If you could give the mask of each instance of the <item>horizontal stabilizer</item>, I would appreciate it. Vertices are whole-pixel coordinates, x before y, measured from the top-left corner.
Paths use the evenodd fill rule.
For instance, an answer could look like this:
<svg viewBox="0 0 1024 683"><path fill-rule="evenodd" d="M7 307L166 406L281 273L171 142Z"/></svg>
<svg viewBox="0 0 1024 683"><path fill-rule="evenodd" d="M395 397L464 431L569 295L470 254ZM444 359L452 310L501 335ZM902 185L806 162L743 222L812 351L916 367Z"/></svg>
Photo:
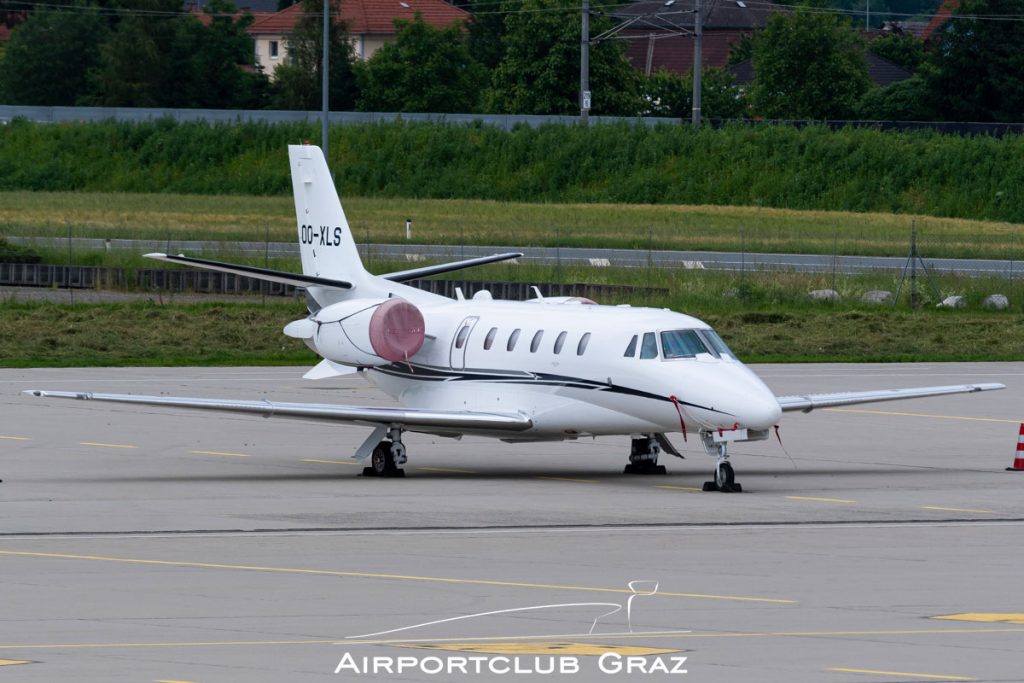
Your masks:
<svg viewBox="0 0 1024 683"><path fill-rule="evenodd" d="M1005 385L997 383L972 384L869 391L798 395L776 397L783 411L798 411L808 412L817 409L876 402L910 399L962 393L970 393L1004 389Z"/></svg>
<svg viewBox="0 0 1024 683"><path fill-rule="evenodd" d="M468 268L522 257L523 253L504 253L443 264L428 266L381 275L382 278L396 282L405 282L409 280L445 273Z"/></svg>
<svg viewBox="0 0 1024 683"><path fill-rule="evenodd" d="M532 419L518 413L500 413L461 411L448 411L306 403L274 402L263 400L244 400L74 392L35 390L26 390L24 394L45 398L61 398L135 404L253 414L265 417L284 417L369 424L400 425L407 429L424 431L439 430L458 432L469 431L522 431L532 428Z"/></svg>
<svg viewBox="0 0 1024 683"><path fill-rule="evenodd" d="M149 253L144 256L152 259L234 274L247 277L299 287L307 287L311 285L339 289L352 289L352 283L314 276L291 273L255 267L188 257L181 255L174 256L161 253Z"/></svg>
<svg viewBox="0 0 1024 683"><path fill-rule="evenodd" d="M357 372L357 368L353 366L348 366L335 363L325 358L318 364L303 375L303 379L315 380L324 379L352 374Z"/></svg>

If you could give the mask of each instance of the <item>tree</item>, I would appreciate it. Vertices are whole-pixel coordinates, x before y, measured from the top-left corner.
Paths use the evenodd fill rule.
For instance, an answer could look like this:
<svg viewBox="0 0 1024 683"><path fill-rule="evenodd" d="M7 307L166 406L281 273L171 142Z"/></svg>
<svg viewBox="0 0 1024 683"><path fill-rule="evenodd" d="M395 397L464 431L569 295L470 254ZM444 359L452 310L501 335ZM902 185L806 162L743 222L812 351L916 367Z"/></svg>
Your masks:
<svg viewBox="0 0 1024 683"><path fill-rule="evenodd" d="M471 55L475 60L489 70L495 69L501 61L504 55L503 38L505 34L505 15L493 0L472 0L467 8L470 13L470 20L468 24L468 48Z"/></svg>
<svg viewBox="0 0 1024 683"><path fill-rule="evenodd" d="M578 5L567 5L561 0L507 0L500 6L505 13L504 54L493 75L487 108L502 113L533 114L574 114L579 112L579 90L581 29ZM592 91L593 114L636 115L638 107L637 90L639 77L626 58L622 41L604 41L591 46L589 79ZM594 15L591 24L591 34L596 35L610 26L608 18Z"/></svg>
<svg viewBox="0 0 1024 683"><path fill-rule="evenodd" d="M693 97L693 79L692 72L684 76L660 69L642 81L641 88L641 97L645 105L643 113L648 115L678 117L688 121L692 115ZM702 70L701 90L702 117L706 119L727 119L742 117L744 110L744 104L734 78L727 70L719 68L710 68Z"/></svg>
<svg viewBox="0 0 1024 683"><path fill-rule="evenodd" d="M87 72L95 65L98 46L103 42L108 33L106 21L96 13L38 9L23 23L14 29L0 65L0 91L4 101L14 104L54 106L71 106L87 92Z"/></svg>
<svg viewBox="0 0 1024 683"><path fill-rule="evenodd" d="M110 38L100 48L98 65L89 73L90 91L84 103L101 106L156 107L163 105L166 96L165 84L169 82L171 74L166 57L175 32L173 18L168 16L132 14L121 19Z"/></svg>
<svg viewBox="0 0 1024 683"><path fill-rule="evenodd" d="M866 120L917 121L928 121L935 120L937 114L930 104L927 83L923 77L916 75L911 78L885 87L876 87L869 90L857 105L856 112L857 118Z"/></svg>
<svg viewBox="0 0 1024 683"><path fill-rule="evenodd" d="M359 72L360 97L358 107L364 111L437 112L476 112L487 78L486 70L470 56L462 26L452 25L440 30L425 23L418 11L413 22L396 20L397 40L379 49Z"/></svg>
<svg viewBox="0 0 1024 683"><path fill-rule="evenodd" d="M232 16L235 9L229 0L211 0L203 10L210 17L207 25L192 16L184 16L178 19L168 58L171 62L176 86L169 88L165 101L169 106L215 108L259 108L266 104L263 100L267 87L267 78L261 73L243 70L240 65L255 68L255 57L252 38L245 31L253 20L252 15Z"/></svg>
<svg viewBox="0 0 1024 683"><path fill-rule="evenodd" d="M322 2L318 0L301 0L303 12L292 34L287 37L288 56L285 63L278 65L273 74L272 91L272 107L283 109L314 110L320 109L322 98L321 72L323 33ZM329 109L339 111L354 110L358 96L355 58L344 22L334 18L331 22L328 38L329 44Z"/></svg>
<svg viewBox="0 0 1024 683"><path fill-rule="evenodd" d="M989 15L1024 15L1024 0L965 0L941 33L929 56L929 65L932 70L927 76L929 96L939 115L947 120L1024 122L1024 32L1019 21L980 20L974 17Z"/></svg>
<svg viewBox="0 0 1024 683"><path fill-rule="evenodd" d="M889 35L881 36L870 41L867 45L867 49L874 54L893 62L910 71L916 71L925 58L924 42L909 33L894 33Z"/></svg>
<svg viewBox="0 0 1024 683"><path fill-rule="evenodd" d="M789 15L775 14L769 20L764 30L755 39L753 64L755 75L751 96L752 109L758 114L770 118L828 119L843 118L851 115L857 102L870 86L862 41L852 28L848 19L834 14L798 9Z"/></svg>

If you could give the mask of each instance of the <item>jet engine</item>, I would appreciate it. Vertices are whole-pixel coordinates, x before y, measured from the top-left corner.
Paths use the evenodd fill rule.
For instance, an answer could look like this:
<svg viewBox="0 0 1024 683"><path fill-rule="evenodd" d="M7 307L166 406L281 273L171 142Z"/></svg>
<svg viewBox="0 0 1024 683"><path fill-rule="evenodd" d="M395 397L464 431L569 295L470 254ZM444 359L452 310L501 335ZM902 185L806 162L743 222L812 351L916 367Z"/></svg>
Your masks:
<svg viewBox="0 0 1024 683"><path fill-rule="evenodd" d="M400 297L382 300L355 299L341 302L324 307L306 319L292 322L283 329L286 335L304 340L309 347L328 360L345 365L363 367L371 367L409 359L419 351L425 339L424 320L421 311L414 305Z"/></svg>

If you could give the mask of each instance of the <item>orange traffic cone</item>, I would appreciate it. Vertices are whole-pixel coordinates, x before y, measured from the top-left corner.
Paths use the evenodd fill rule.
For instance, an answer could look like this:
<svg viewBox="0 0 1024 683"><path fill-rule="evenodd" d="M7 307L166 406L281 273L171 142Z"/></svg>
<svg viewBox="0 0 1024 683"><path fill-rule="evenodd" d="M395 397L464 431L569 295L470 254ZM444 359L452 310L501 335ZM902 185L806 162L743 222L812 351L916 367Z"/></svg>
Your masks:
<svg viewBox="0 0 1024 683"><path fill-rule="evenodd" d="M1020 426L1019 434L1015 457L1013 464L1011 467L1006 468L1007 471L1024 471L1024 422Z"/></svg>

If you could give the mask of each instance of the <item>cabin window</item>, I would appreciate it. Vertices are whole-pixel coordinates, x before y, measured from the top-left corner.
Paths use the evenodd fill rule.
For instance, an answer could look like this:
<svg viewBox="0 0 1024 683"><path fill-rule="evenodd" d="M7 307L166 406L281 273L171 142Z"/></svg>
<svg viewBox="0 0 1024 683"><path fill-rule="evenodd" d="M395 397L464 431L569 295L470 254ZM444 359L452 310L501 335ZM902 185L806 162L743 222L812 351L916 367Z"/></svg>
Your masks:
<svg viewBox="0 0 1024 683"><path fill-rule="evenodd" d="M497 327L492 327L488 332L484 340L483 346L484 350L490 350L492 346L497 333Z"/></svg>
<svg viewBox="0 0 1024 683"><path fill-rule="evenodd" d="M707 346L713 350L717 356L728 356L732 358L737 358L731 350L714 330L707 329L697 331Z"/></svg>
<svg viewBox="0 0 1024 683"><path fill-rule="evenodd" d="M675 330L660 332L663 357L667 359L682 358L691 358L701 353L712 353L695 330Z"/></svg>
<svg viewBox="0 0 1024 683"><path fill-rule="evenodd" d="M581 338L578 344L577 351L577 356L582 356L586 350L588 344L592 333L586 332Z"/></svg>
<svg viewBox="0 0 1024 683"><path fill-rule="evenodd" d="M459 331L456 338L455 347L459 349L463 348L470 329L470 325L464 325Z"/></svg>
<svg viewBox="0 0 1024 683"><path fill-rule="evenodd" d="M518 328L511 333L507 343L507 351L513 351L520 335L521 330Z"/></svg>
<svg viewBox="0 0 1024 683"><path fill-rule="evenodd" d="M658 357L658 351L656 338L653 332L644 333L641 346L640 359L652 359Z"/></svg>
<svg viewBox="0 0 1024 683"><path fill-rule="evenodd" d="M624 357L635 357L636 353L638 339L638 335L633 335L630 341L624 354Z"/></svg>
<svg viewBox="0 0 1024 683"><path fill-rule="evenodd" d="M554 354L560 354L565 342L567 335L567 331L562 331L558 336L555 342L554 347Z"/></svg>
<svg viewBox="0 0 1024 683"><path fill-rule="evenodd" d="M530 351L532 353L536 352L540 345L544 332L543 330L538 330L535 334L531 342Z"/></svg>

